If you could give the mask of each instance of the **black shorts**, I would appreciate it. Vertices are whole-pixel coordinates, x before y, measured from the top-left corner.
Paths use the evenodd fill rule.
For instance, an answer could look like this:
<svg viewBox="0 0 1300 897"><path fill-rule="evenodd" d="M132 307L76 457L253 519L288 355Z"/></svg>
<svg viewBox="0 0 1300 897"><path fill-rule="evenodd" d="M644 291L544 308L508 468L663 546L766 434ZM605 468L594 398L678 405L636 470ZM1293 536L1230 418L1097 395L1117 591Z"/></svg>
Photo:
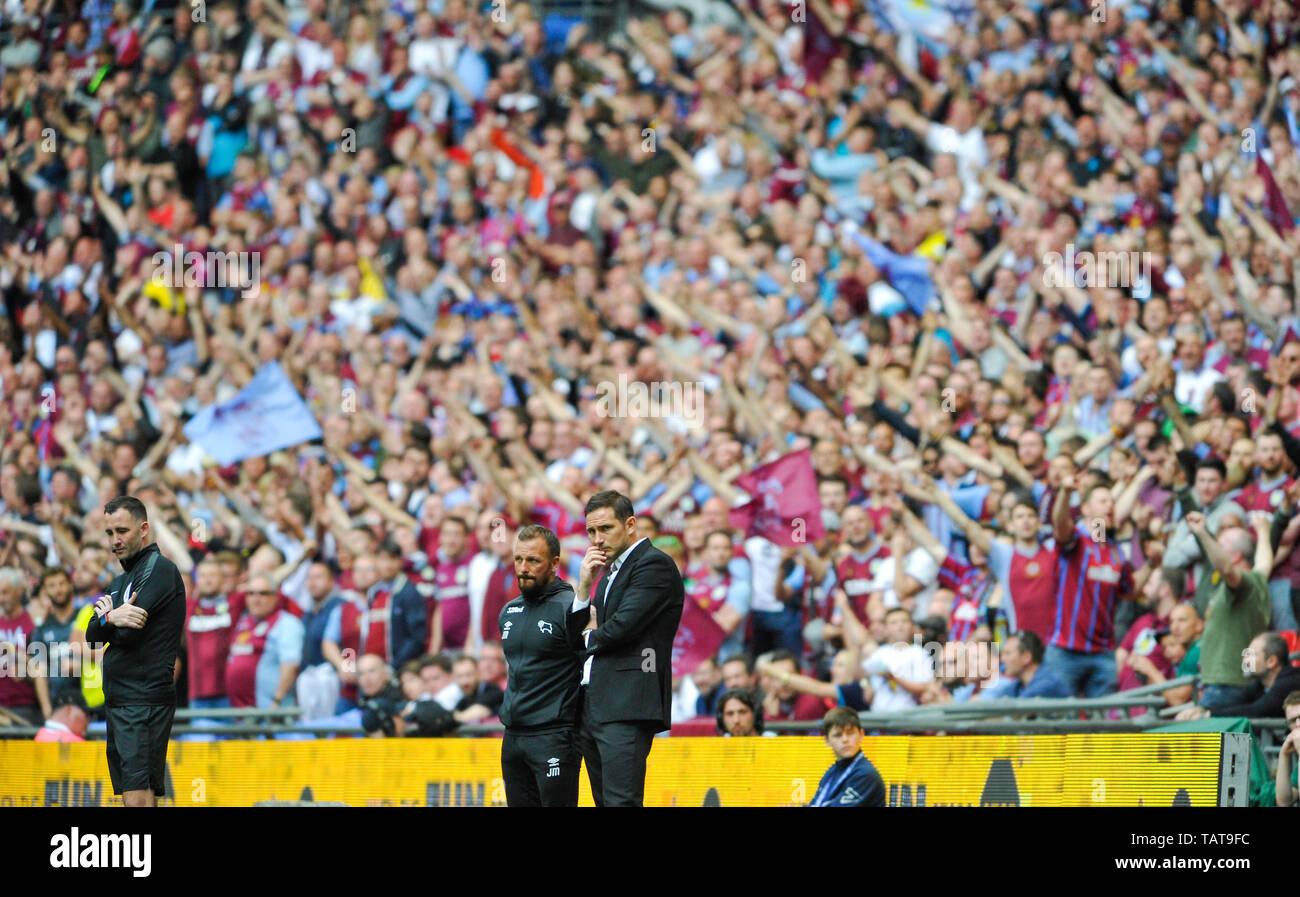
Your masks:
<svg viewBox="0 0 1300 897"><path fill-rule="evenodd" d="M166 755L175 709L175 705L128 705L107 708L107 759L114 793L119 795L127 791L151 790L157 798L165 795Z"/></svg>

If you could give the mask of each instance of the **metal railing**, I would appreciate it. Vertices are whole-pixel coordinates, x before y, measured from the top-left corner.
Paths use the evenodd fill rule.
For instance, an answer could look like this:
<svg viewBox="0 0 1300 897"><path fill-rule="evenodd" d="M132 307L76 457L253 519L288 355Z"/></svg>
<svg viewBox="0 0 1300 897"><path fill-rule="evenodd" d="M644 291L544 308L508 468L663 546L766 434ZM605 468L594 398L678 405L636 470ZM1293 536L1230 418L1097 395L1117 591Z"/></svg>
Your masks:
<svg viewBox="0 0 1300 897"><path fill-rule="evenodd" d="M1003 699L952 704L930 704L888 713L863 712L858 715L867 732L909 734L1056 734L1094 732L1139 732L1168 724L1170 717L1189 704L1166 708L1163 691L1196 683L1196 676L1185 676L1100 698L1082 699ZM363 737L362 728L297 722L303 712L299 706L270 708L177 709L172 738L197 735L252 739L292 735L310 736ZM1288 729L1284 719L1250 720L1272 769ZM804 721L767 721L766 728L776 732L813 733L820 731L820 720ZM500 736L505 730L499 722L461 725L452 735L458 737ZM0 726L0 738L32 739L38 731L36 727ZM88 733L90 740L101 740L106 736L101 726ZM1137 716L1130 713L1135 709L1146 711Z"/></svg>
<svg viewBox="0 0 1300 897"><path fill-rule="evenodd" d="M273 732L309 731L298 726L272 722L276 720L290 720L300 718L303 710L295 705L271 708L177 708L171 737L193 734L205 734L252 737ZM30 739L35 737L40 727L24 726L0 726L0 739ZM106 733L102 725L93 725L87 733L87 740L105 740ZM321 731L345 732L349 734L362 734L360 729L333 729L321 726ZM231 721L225 724L220 722L210 725L196 725L191 722L196 720Z"/></svg>
<svg viewBox="0 0 1300 897"><path fill-rule="evenodd" d="M1056 728L1085 731L1089 725L1105 724L1102 729L1114 729L1129 721L1108 718L1112 713L1144 708L1148 712L1134 719L1145 720L1145 728L1161 723L1154 713L1165 707L1164 690L1194 683L1195 677L1187 676L1097 699L1003 699L952 704L929 704L890 713L860 713L865 728L904 731L922 731L999 718L1011 725L1053 721L1068 724ZM303 710L296 706L269 708L227 708L213 709L177 708L173 736L200 734L254 737L271 734L362 734L361 728L291 722L300 718ZM495 735L505 731L499 723L460 726L455 733L462 736ZM816 731L819 721L798 724L773 721L766 725L774 730ZM36 727L0 727L0 737L34 737ZM103 737L102 728L91 732L92 737Z"/></svg>

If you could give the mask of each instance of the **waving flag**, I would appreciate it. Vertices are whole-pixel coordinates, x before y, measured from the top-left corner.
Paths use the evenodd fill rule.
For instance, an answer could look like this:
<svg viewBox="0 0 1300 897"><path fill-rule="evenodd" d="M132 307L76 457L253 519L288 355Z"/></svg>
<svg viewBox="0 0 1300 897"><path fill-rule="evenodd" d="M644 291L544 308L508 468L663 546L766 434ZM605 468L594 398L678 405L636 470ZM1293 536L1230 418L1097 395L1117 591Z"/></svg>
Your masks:
<svg viewBox="0 0 1300 897"><path fill-rule="evenodd" d="M322 437L322 431L310 411L277 362L271 361L259 370L249 384L230 400L203 408L183 429L184 434L224 467L246 458L259 456Z"/></svg>
<svg viewBox="0 0 1300 897"><path fill-rule="evenodd" d="M809 449L786 455L737 478L735 485L754 496L753 500L730 512L730 524L751 536L761 536L778 545L793 546L815 541L826 536L821 519L821 506Z"/></svg>
<svg viewBox="0 0 1300 897"><path fill-rule="evenodd" d="M917 255L901 255L892 251L882 243L854 230L849 232L851 238L862 250L868 259L904 298L908 305L918 316L924 313L936 296L935 286L930 273L930 263L927 258Z"/></svg>
<svg viewBox="0 0 1300 897"><path fill-rule="evenodd" d="M687 675L695 671L704 660L711 658L716 654L725 638L726 634L707 611L694 600L688 597L684 603L683 612L672 646L672 675L676 677Z"/></svg>
<svg viewBox="0 0 1300 897"><path fill-rule="evenodd" d="M804 31L803 61L807 84L817 84L831 62L840 52L839 43L812 8L805 8L807 22Z"/></svg>
<svg viewBox="0 0 1300 897"><path fill-rule="evenodd" d="M1265 189L1265 194L1263 211L1268 221L1283 237L1295 227L1295 220L1287 205L1281 190L1277 184L1268 165L1260 155L1256 158L1256 172L1262 179Z"/></svg>

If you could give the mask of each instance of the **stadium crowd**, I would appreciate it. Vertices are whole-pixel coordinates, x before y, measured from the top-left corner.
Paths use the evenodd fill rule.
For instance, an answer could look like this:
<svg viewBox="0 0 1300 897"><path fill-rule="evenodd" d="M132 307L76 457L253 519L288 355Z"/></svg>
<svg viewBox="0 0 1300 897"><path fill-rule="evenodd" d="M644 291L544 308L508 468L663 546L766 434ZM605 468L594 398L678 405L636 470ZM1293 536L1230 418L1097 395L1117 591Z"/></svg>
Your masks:
<svg viewBox="0 0 1300 897"><path fill-rule="evenodd" d="M1094 696L1196 673L1200 684L1169 689L1185 715L1278 715L1300 679L1292 664L1300 589L1300 316L1300 11L1287 0L1193 0L688 3L603 31L502 0L200 3L4 0L0 61L0 437L0 638L10 656L44 643L44 662L0 679L0 706L24 721L81 730L102 699L84 634L92 600L111 576L99 521L104 502L124 492L142 498L159 545L188 575L192 592L180 684L191 707L302 705L311 719L372 713L367 730L434 732L495 716L504 679L496 614L517 591L510 556L516 527L536 521L558 532L571 579L586 544L582 504L598 488L629 494L644 534L679 561L689 597L723 633L716 657L679 679L676 719L716 718L718 731L748 735L774 719L818 720L836 704L877 711L997 697ZM323 437L221 467L182 430L202 408L229 400L275 360L318 419ZM739 475L803 449L815 475L822 536L785 545L731 525ZM179 250L256 259L257 284L159 278ZM610 401L609 384L676 385L681 402Z"/></svg>

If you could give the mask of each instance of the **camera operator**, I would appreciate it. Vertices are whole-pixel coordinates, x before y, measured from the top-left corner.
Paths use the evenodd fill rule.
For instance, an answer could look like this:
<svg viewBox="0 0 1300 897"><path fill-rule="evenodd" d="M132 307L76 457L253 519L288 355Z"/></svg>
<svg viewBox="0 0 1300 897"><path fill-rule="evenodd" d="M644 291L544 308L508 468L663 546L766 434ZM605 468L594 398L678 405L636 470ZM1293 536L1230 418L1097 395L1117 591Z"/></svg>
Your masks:
<svg viewBox="0 0 1300 897"><path fill-rule="evenodd" d="M376 655L364 655L358 664L358 677L361 693L362 726L368 737L438 737L453 731L458 725L452 714L433 700L411 700L394 679L390 668Z"/></svg>
<svg viewBox="0 0 1300 897"><path fill-rule="evenodd" d="M362 713L362 726L368 737L395 737L399 735L398 722L402 708L408 703L389 666L378 655L366 654L358 662L359 703Z"/></svg>

